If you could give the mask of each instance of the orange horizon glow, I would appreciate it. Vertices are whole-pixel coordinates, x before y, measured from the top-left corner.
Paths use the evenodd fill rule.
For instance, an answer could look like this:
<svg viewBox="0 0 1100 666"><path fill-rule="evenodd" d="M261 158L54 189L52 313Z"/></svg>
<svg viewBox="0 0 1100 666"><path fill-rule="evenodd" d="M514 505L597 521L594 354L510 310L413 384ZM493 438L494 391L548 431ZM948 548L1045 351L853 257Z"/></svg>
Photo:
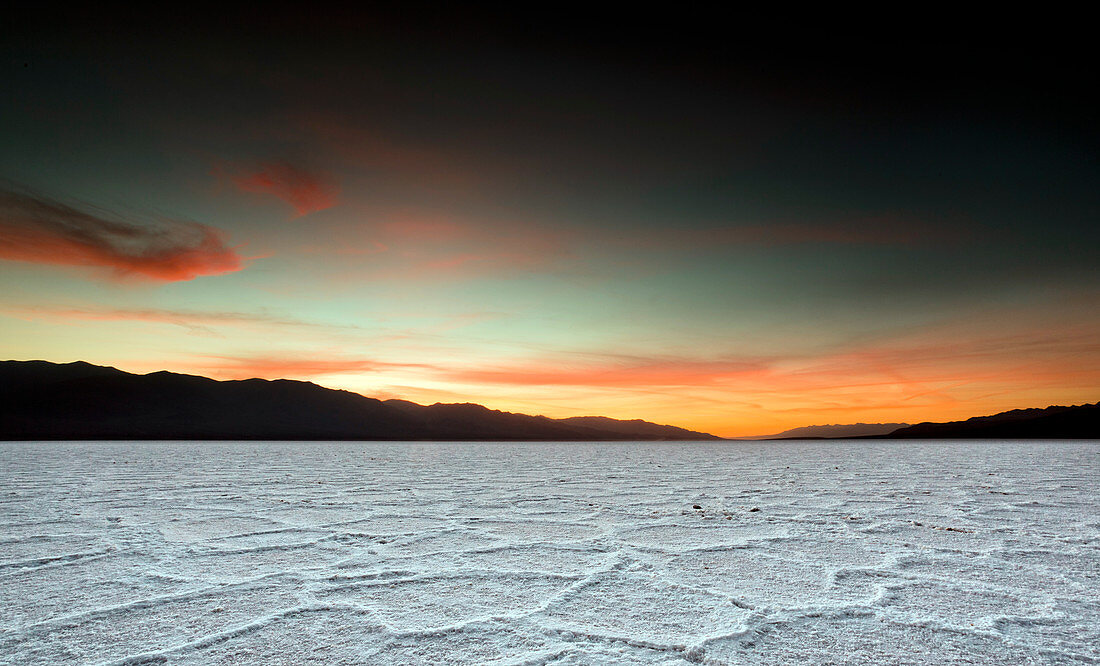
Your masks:
<svg viewBox="0 0 1100 666"><path fill-rule="evenodd" d="M422 404L471 402L501 411L560 418L580 416L605 416L624 420L639 419L732 438L768 435L803 426L864 423L910 423L955 421L1017 409L1040 408L1055 405L1090 404L1100 401L1100 395L1086 387L1100 382L1100 370L1082 371L1072 386L1064 387L1052 372L1035 385L1036 375L1029 374L988 378L1002 384L1005 390L988 395L965 387L969 380L938 380L943 389L907 395L904 386L887 380L877 381L867 378L853 386L838 387L815 400L807 400L806 394L774 389L758 396L730 395L727 412L735 415L735 422L714 413L714 403L723 399L711 394L683 400L660 392L651 401L661 407L638 407L637 393L651 393L650 389L635 388L618 395L589 394L580 386L582 398L557 404L557 398L537 393L529 399L510 399L495 390L482 396L460 390L402 386L398 391L362 389L362 382L352 376L378 371L380 366L370 361L278 361L266 358L251 365L226 363L191 368L179 367L162 368L146 364L129 364L119 369L144 374L162 369L223 380L266 379L290 379L313 382L326 388L348 390L374 399L402 399ZM883 394L882 400L850 399L850 404L839 404L852 388ZM518 378L509 379L513 386L522 384ZM576 402L590 406L577 408Z"/></svg>
<svg viewBox="0 0 1100 666"><path fill-rule="evenodd" d="M851 423L951 421L1016 409L1096 402L1100 377L1100 364L1081 361L1098 356L1100 335L1096 327L1085 322L1055 338L1041 326L1009 331L951 324L857 347L815 354L749 357L714 360L606 355L519 360L505 365L486 357L481 365L423 349L404 360L387 360L332 349L262 355L190 357L171 362L91 360L133 372L173 371L222 379L297 379L378 398L399 398L421 403L474 402L492 409L558 418L593 415L646 420L729 437L765 436L800 426ZM157 327L174 326L207 338L211 328L242 327L258 334L264 331L308 330L302 323L271 317L246 317L225 312L182 322L183 313L113 311L96 313L58 310L19 314L30 321L67 319L97 323L130 322ZM467 326L478 317L455 325Z"/></svg>

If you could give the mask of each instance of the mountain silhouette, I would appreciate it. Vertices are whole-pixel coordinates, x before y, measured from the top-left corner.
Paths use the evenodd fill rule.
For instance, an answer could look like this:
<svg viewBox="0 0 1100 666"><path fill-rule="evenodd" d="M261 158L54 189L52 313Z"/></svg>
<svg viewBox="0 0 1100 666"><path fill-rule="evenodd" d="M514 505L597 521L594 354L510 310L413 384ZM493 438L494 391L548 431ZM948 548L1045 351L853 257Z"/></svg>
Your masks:
<svg viewBox="0 0 1100 666"><path fill-rule="evenodd" d="M923 423L899 429L888 434L875 436L880 438L974 438L1069 439L1081 439L1100 438L1100 403L1075 406L1052 406L1045 408L1020 409L1008 411L989 416L975 417L962 421L939 423Z"/></svg>
<svg viewBox="0 0 1100 666"><path fill-rule="evenodd" d="M709 434L640 421L620 421L598 417L558 419L497 411L475 404L437 404L426 406L402 400L379 400L302 381L253 379L228 381L162 371L141 375L83 362L57 364L44 361L0 361L0 439L215 439L238 440L557 440L573 441L654 440L711 440L722 439Z"/></svg>
<svg viewBox="0 0 1100 666"><path fill-rule="evenodd" d="M814 425L795 428L771 435L759 436L744 439L764 440L769 439L821 439L861 437L869 435L887 434L910 424L904 423L857 423L851 424Z"/></svg>

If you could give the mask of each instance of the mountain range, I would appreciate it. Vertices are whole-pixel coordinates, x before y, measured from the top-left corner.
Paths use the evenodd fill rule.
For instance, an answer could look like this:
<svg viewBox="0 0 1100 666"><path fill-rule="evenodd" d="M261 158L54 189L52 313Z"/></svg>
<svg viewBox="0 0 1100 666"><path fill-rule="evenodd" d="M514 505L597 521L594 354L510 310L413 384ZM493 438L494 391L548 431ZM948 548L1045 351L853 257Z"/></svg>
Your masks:
<svg viewBox="0 0 1100 666"><path fill-rule="evenodd" d="M899 429L887 434L873 436L879 438L952 438L956 439L975 438L1076 439L1100 438L1100 402L1075 406L1052 406L1044 408L1018 409L987 416L975 417L962 421L942 423L923 423Z"/></svg>
<svg viewBox="0 0 1100 666"><path fill-rule="evenodd" d="M140 375L82 362L59 364L42 361L0 361L0 439L165 439L288 440L509 440L607 441L620 440L721 440L710 434L642 421L622 421L601 417L551 418L498 411L474 404L435 404L427 406L401 400L379 400L302 381L253 379L225 381L163 371Z"/></svg>
<svg viewBox="0 0 1100 666"><path fill-rule="evenodd" d="M0 440L49 439L359 440L560 441L721 440L711 434L639 420L618 420L596 415L556 419L493 410L471 403L422 405L404 400L379 400L302 381L253 379L224 381L163 371L140 375L82 362L59 364L42 361L0 361ZM914 438L1100 438L1100 403L1017 410L955 422L908 424L862 424L809 426L755 439Z"/></svg>
<svg viewBox="0 0 1100 666"><path fill-rule="evenodd" d="M967 420L941 423L926 422L914 425L881 423L877 424L818 425L792 429L774 435L750 438L756 440L802 439L1045 439L1087 439L1100 438L1100 403L1075 406L1053 406L1042 408L1012 410L988 416L974 417Z"/></svg>
<svg viewBox="0 0 1100 666"><path fill-rule="evenodd" d="M856 423L852 424L813 425L790 429L776 434L752 437L742 439L764 440L785 439L820 439L862 437L872 435L888 434L902 428L909 426L909 423Z"/></svg>

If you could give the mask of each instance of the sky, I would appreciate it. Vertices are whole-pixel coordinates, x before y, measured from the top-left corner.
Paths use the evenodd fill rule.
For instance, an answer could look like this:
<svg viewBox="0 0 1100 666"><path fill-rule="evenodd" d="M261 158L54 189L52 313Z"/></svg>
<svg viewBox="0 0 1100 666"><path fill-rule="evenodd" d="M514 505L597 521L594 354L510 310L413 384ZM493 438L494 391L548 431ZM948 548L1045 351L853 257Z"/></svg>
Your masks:
<svg viewBox="0 0 1100 666"><path fill-rule="evenodd" d="M5 86L0 105L0 357L13 359L82 360L134 372L168 370L225 379L290 377L380 398L484 404L490 408L556 417L595 415L655 421L727 436L762 435L809 424L943 421L1027 407L1100 400L1100 124L1088 93L1097 79L1094 58L1071 42L1043 50L1023 41L852 39L753 34L701 14L621 18L615 26L492 15L351 14L118 17L13 10L1 31Z"/></svg>

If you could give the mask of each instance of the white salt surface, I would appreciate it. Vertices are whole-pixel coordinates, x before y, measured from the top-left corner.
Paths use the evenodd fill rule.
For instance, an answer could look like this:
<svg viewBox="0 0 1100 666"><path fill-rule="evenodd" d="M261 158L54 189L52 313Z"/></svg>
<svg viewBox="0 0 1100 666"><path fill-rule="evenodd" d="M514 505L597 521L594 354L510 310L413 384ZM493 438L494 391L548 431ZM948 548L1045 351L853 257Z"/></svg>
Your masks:
<svg viewBox="0 0 1100 666"><path fill-rule="evenodd" d="M0 664L799 664L1100 663L1100 444L1080 442L850 442L598 444L559 443L0 443Z"/></svg>

